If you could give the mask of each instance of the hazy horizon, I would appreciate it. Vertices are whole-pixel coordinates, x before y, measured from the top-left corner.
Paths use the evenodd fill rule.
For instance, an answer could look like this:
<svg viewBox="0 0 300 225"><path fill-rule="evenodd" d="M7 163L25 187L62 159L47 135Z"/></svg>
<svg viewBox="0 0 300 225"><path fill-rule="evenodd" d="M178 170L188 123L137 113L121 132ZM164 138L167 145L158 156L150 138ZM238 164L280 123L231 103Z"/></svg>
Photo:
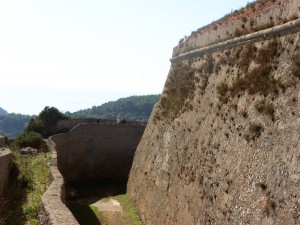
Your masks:
<svg viewBox="0 0 300 225"><path fill-rule="evenodd" d="M231 0L224 2L214 0L205 2L193 0L186 2L177 0L153 1L142 1L132 0L124 2L119 0L103 1L87 0L89 1L48 0L42 1L32 0L24 1L18 0L12 1L0 0L0 28L1 32L0 41L0 75L3 80L0 84L0 106L10 113L37 114L46 106L53 106L64 112L68 111L72 112L98 105L121 98L136 95L161 94L168 72L173 48L177 45L179 40L193 31L218 19L234 10L246 5L247 0Z"/></svg>

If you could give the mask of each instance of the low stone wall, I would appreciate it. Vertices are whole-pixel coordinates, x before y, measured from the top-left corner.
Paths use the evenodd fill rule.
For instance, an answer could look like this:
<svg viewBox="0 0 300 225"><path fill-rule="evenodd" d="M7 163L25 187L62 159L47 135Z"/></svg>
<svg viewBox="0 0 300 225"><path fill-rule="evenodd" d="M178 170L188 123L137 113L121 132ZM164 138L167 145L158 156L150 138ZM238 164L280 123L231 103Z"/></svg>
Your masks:
<svg viewBox="0 0 300 225"><path fill-rule="evenodd" d="M52 155L50 169L51 179L51 183L47 190L42 197L42 200L40 208L39 217L39 224L42 225L79 225L79 224L64 203L65 201L64 180L62 176L57 167L57 155L55 147L55 143L52 140L52 138L49 138L49 142L51 147Z"/></svg>
<svg viewBox="0 0 300 225"><path fill-rule="evenodd" d="M10 170L12 163L12 159L13 155L11 151L9 149L5 148L0 148L0 198L3 194L3 193L8 181Z"/></svg>
<svg viewBox="0 0 300 225"><path fill-rule="evenodd" d="M132 163L135 151L143 134L145 127L140 125L102 124L80 124L67 133L55 135L51 138L55 142L58 158L58 167L64 178L68 181L78 181L95 179L108 178L114 179L127 180Z"/></svg>

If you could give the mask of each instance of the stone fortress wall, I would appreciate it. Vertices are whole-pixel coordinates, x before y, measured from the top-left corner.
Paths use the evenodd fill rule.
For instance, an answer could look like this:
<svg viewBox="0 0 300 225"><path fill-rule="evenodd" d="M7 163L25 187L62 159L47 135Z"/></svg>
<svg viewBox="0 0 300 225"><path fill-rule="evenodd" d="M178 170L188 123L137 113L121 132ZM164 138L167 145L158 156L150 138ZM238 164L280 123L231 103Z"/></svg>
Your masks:
<svg viewBox="0 0 300 225"><path fill-rule="evenodd" d="M64 194L64 177L71 181L79 180L86 176L90 178L127 178L128 172L113 173L109 167L116 171L129 170L127 166L115 165L116 161L131 161L134 153L130 150L119 158L112 158L112 154L119 155L122 144L128 142L116 136L131 133L138 139L142 137L141 142L136 142L137 149L129 178L128 193L136 205L143 220L146 225L161 224L173 225L178 224L233 224L238 223L263 224L281 224L284 220L296 225L299 221L300 204L296 202L299 197L300 172L299 165L299 126L300 121L289 116L284 119L279 117L300 108L289 103L299 98L300 86L295 85L295 90L289 91L273 104L279 107L275 115L280 118L274 125L266 118L262 119L253 112L253 105L247 97L242 97L237 106L238 111L249 105L249 118L246 122L236 115L226 106L222 108L231 119L236 117L236 126L228 125L225 119L220 120L215 114L217 97L213 90L224 77L228 77L225 71L237 71L235 67L228 68L223 66L219 75L212 74L209 78L208 85L201 100L195 100L199 92L195 91L194 99L185 99L193 106L194 110L183 112L171 124L161 113L161 102L155 106L145 133L142 138L143 127L127 125L128 131L122 125L80 124L68 133L57 135L51 138L55 143L59 162L54 151L51 172L54 178L42 201L41 218L49 218L40 221L49 221L40 224L77 224L63 205L57 207L61 213L55 212L56 204L63 204ZM241 32L256 31L265 26L283 24L294 17L299 17L299 2L295 0L273 0L225 18L199 30L181 42L173 51L173 58L190 51L234 38ZM247 144L240 132L249 121L253 122L257 117L274 136L268 137L264 132L258 140ZM297 34L280 38L280 42L298 42ZM289 71L283 67L289 62L284 62L279 65L281 75ZM97 156L99 146L106 146L104 153ZM208 133L218 132L211 138ZM229 136L229 127L234 130ZM224 54L217 52L213 57ZM289 138L289 143L281 144ZM257 47L264 46L260 42ZM234 44L228 47L234 49ZM57 170L57 164L62 174ZM292 44L286 47L291 48Z"/></svg>
<svg viewBox="0 0 300 225"><path fill-rule="evenodd" d="M244 10L217 22L217 27L210 25L182 41L174 48L171 67L161 99L154 108L143 137L137 149L130 174L127 188L129 197L133 200L145 225L160 224L172 225L195 224L300 224L300 163L300 134L299 129L300 95L298 60L300 60L299 12L300 2L295 0L278 1L274 0L258 4L250 11ZM268 37L269 32L264 33L270 24L276 26L286 24L291 26L282 33L276 34L278 28ZM238 35L242 41L246 37L239 34L250 32L250 41L240 43L231 40ZM180 101L181 96L186 96L179 110L170 103L174 99ZM251 39L260 30L264 34L257 39ZM221 41L225 45L215 48ZM271 82L277 87L272 90ZM186 86L190 89L184 93Z"/></svg>

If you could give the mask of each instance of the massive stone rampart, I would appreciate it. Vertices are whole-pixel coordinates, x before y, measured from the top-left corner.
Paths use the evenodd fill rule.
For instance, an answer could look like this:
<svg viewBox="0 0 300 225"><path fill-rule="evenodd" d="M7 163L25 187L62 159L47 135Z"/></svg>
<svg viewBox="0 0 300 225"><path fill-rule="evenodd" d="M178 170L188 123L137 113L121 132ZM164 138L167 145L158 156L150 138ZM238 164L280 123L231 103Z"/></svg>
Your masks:
<svg viewBox="0 0 300 225"><path fill-rule="evenodd" d="M58 158L58 167L64 177L68 181L78 181L82 180L106 178L119 179L123 179L127 180L132 163L134 154L137 146L143 134L145 127L140 125L100 124L79 124L67 133L55 135L51 139L56 143L56 147Z"/></svg>
<svg viewBox="0 0 300 225"><path fill-rule="evenodd" d="M135 155L128 183L128 194L135 204L145 225L162 224L170 225L235 224L300 224L300 141L300 34L293 31L267 39L263 38L226 47L189 56L173 61L166 82L161 99L155 107ZM274 24L279 24L281 15L298 15L300 2L286 0L274 8L270 7L255 14L254 18L272 18ZM206 33L204 37L221 35L223 31L219 29ZM192 46L192 41L187 39L186 46ZM174 57L184 53L177 51ZM196 38L201 41L202 34ZM208 46L203 42L201 47ZM247 21L252 21L250 15Z"/></svg>
<svg viewBox="0 0 300 225"><path fill-rule="evenodd" d="M12 163L13 154L12 153L9 149L2 147L0 149L0 197L2 196L5 188L7 184L11 167Z"/></svg>

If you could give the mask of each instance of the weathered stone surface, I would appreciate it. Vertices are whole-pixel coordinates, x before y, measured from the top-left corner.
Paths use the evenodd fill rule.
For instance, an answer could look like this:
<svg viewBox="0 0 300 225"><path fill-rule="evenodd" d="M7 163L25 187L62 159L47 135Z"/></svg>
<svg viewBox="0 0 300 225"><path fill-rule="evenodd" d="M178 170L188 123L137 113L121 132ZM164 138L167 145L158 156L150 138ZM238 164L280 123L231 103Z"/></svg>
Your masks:
<svg viewBox="0 0 300 225"><path fill-rule="evenodd" d="M12 163L13 154L12 153L9 149L5 148L1 147L3 148L0 148L0 198L3 194L3 193L8 181L10 170Z"/></svg>
<svg viewBox="0 0 300 225"><path fill-rule="evenodd" d="M128 194L138 208L141 218L146 225L161 224L173 225L198 224L300 224L300 140L300 84L299 77L294 76L295 71L292 56L298 57L300 45L299 33L236 47L231 48L172 64L160 102L156 105L141 141L136 152L128 183ZM285 1L280 8L293 12L300 7L299 1ZM274 15L271 8L261 16L267 18ZM218 36L217 30L204 34L213 38ZM291 12L281 11L281 15L287 15ZM267 69L268 72L260 73L259 69ZM249 74L256 79L244 78ZM255 51L248 51L251 46ZM260 92L255 90L261 86ZM275 87L279 82L281 87ZM272 82L275 86L269 87ZM266 80L261 79L268 76Z"/></svg>
<svg viewBox="0 0 300 225"><path fill-rule="evenodd" d="M135 151L144 131L145 127L137 125L99 124L80 124L67 133L55 135L51 138L56 144L56 148L58 156L58 167L64 178L68 181L77 181L106 178L127 180L132 163Z"/></svg>

